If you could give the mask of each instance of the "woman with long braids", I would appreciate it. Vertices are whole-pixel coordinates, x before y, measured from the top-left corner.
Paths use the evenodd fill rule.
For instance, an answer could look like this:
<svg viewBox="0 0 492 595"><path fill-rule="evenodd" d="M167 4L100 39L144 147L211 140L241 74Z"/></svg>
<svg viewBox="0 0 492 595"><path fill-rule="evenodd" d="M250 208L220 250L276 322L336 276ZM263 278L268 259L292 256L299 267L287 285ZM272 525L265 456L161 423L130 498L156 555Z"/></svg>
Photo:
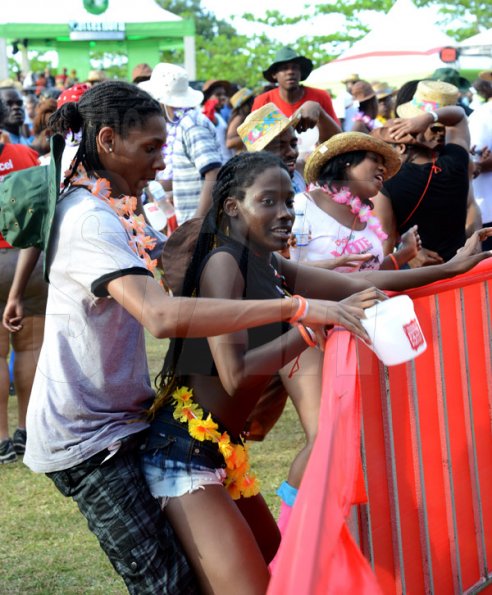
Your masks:
<svg viewBox="0 0 492 595"><path fill-rule="evenodd" d="M310 391L320 383L305 366L304 353L319 353L313 348L324 339L324 327L305 323L302 299L299 309L289 321L260 326L246 331L215 335L206 339L173 339L160 374L159 394L151 410L153 420L144 458L144 470L151 492L165 510L206 593L231 592L245 594L265 594L269 578L267 565L272 559L279 544L279 532L261 495L241 435L246 420L273 375L279 373L298 407L317 422L316 396ZM369 287L369 276L375 285L400 290L465 271L483 258L480 254L470 257L468 250L450 266L415 271L357 273L346 275L312 267L301 266L278 255L287 245L294 220L294 195L288 169L277 156L265 152L236 154L219 172L213 194L213 205L203 223L190 265L185 276L182 295L206 298L233 298L248 307L250 300L262 299L266 302L297 293L325 299L345 300L347 307L365 308L385 297L379 290ZM316 405L308 412L310 400Z"/></svg>
<svg viewBox="0 0 492 595"><path fill-rule="evenodd" d="M78 103L67 102L51 116L50 125L58 134L81 133L80 146L66 176L52 226L47 256L49 283L45 337L34 382L27 422L27 443L24 461L33 471L46 473L64 495L72 497L130 592L139 595L161 593L181 595L201 592L194 576L166 518L146 486L140 464L140 449L148 427L147 412L154 398L146 360L143 326L157 337L192 337L232 333L246 327L289 321L294 316L313 324L340 324L360 336L366 336L360 322L363 310L333 303L297 298L249 301L247 305L237 300L169 298L152 275L154 264L146 251L152 246L143 233L144 220L135 214L136 197L164 166L161 149L167 137L160 105L140 88L123 82L110 81L97 85L85 93ZM18 268L15 294L11 294L3 323L14 333L22 328L21 297L25 279L29 277L31 261Z"/></svg>

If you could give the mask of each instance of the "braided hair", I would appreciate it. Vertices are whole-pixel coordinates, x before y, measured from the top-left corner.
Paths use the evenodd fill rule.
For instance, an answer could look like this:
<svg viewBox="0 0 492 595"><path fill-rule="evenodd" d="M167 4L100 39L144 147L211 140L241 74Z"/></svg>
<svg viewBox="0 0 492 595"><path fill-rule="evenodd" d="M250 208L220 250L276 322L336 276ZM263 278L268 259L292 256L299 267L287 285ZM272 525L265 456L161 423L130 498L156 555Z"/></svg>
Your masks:
<svg viewBox="0 0 492 595"><path fill-rule="evenodd" d="M135 85L121 81L107 81L94 86L81 96L79 103L69 102L64 104L50 117L49 124L53 131L63 134L82 132L82 137L73 166L64 183L66 187L80 162L84 166L89 175L103 169L98 155L96 138L102 127L109 126L123 138L127 137L131 129L144 125L148 117L163 114L158 102L142 89Z"/></svg>
<svg viewBox="0 0 492 595"><path fill-rule="evenodd" d="M212 194L213 203L203 222L191 261L186 273L183 284L182 295L188 297L197 295L200 275L205 258L216 246L228 240L226 229L228 219L223 208L225 200L229 197L234 197L241 201L245 198L245 190L252 185L257 177L266 170L275 167L281 168L288 173L288 169L281 159L274 154L264 151L250 153L246 152L238 154L230 159L219 171ZM183 347L183 338L176 338L171 340L162 368L156 379L156 383L159 389L159 394L151 413L159 407L173 390L176 366Z"/></svg>

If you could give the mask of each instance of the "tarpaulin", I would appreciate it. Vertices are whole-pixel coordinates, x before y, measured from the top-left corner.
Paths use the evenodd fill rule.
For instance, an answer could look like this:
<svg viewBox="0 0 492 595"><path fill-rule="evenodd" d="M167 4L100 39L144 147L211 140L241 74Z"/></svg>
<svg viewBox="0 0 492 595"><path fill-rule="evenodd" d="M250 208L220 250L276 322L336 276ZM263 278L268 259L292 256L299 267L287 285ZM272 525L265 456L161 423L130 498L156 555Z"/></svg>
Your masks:
<svg viewBox="0 0 492 595"><path fill-rule="evenodd" d="M268 595L288 595L365 594L369 595L381 593L375 575L350 534L345 522L352 504L361 499L360 446L360 398L357 369L356 340L346 331L336 329L331 334L325 347L324 370L330 370L330 375L324 373L319 425L320 429L304 476L288 527L279 550L278 562L268 590Z"/></svg>

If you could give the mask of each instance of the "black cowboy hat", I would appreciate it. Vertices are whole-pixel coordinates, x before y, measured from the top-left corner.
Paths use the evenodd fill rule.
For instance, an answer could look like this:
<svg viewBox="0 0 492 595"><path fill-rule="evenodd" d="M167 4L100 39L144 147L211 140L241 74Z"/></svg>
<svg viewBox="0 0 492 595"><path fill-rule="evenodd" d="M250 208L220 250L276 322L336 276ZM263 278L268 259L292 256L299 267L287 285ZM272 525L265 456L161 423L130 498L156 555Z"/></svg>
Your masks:
<svg viewBox="0 0 492 595"><path fill-rule="evenodd" d="M281 63L292 62L296 62L299 64L301 72L301 81L305 80L309 75L313 69L313 64L311 60L303 56L299 56L294 50L286 46L279 50L275 56L274 61L267 70L263 71L263 75L266 80L272 83L276 82L273 76Z"/></svg>

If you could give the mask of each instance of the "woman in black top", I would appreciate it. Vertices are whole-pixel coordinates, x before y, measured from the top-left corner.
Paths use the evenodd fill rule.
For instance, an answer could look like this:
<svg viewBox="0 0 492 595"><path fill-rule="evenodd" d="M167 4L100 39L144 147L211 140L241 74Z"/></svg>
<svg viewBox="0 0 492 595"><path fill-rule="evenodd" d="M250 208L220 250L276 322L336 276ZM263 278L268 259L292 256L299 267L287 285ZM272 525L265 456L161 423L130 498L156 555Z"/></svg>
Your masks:
<svg viewBox="0 0 492 595"><path fill-rule="evenodd" d="M401 234L417 224L423 247L418 257L420 266L440 263L450 260L465 243L469 184L469 135L466 117L462 108L455 106L445 106L414 117L389 121L384 127L375 130L370 134L393 144L402 157L403 164L399 172L384 184L383 190L374 198L375 212L381 222L383 228L389 236L385 243L385 253L391 252Z"/></svg>
<svg viewBox="0 0 492 595"><path fill-rule="evenodd" d="M144 472L151 491L165 509L199 578L204 592L265 593L269 577L267 565L275 553L279 543L278 529L259 491L256 479L250 469L241 434L245 421L273 375L280 371L283 376L311 380L301 365L301 374L295 374L297 357L323 337L324 328L309 329L301 324L305 313L305 299L298 297L298 309L288 324L272 324L246 331L211 337L206 341L173 338L160 375L160 393L152 410L154 417L144 461ZM465 271L485 256L463 254L455 263L409 271L377 271L347 275L300 265L278 256L277 252L287 246L294 218L292 185L286 166L274 155L258 152L236 155L220 170L213 193L214 203L204 222L183 287L182 295L214 298L225 297L244 300L245 310L250 299L273 299L296 292L315 298L343 300L347 303L326 302L327 313L332 320L363 337L358 318L362 316L362 310L384 296L371 285L400 290ZM309 409L309 400L303 405Z"/></svg>

